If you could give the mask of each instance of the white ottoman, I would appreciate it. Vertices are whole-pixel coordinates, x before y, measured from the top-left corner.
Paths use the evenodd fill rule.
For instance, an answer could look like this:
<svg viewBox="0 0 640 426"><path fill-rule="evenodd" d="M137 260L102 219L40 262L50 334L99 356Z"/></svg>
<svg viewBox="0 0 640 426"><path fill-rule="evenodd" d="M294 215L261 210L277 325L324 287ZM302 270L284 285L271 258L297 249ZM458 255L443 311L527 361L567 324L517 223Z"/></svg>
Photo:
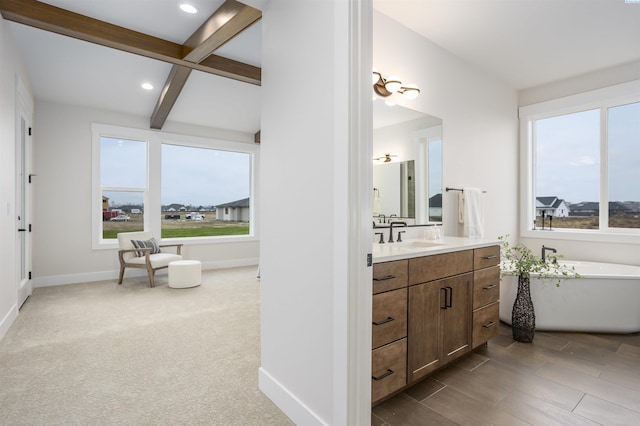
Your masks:
<svg viewBox="0 0 640 426"><path fill-rule="evenodd" d="M168 268L168 285L172 288L188 288L198 286L201 284L201 262L197 260L181 260L179 261L174 261L169 263Z"/></svg>

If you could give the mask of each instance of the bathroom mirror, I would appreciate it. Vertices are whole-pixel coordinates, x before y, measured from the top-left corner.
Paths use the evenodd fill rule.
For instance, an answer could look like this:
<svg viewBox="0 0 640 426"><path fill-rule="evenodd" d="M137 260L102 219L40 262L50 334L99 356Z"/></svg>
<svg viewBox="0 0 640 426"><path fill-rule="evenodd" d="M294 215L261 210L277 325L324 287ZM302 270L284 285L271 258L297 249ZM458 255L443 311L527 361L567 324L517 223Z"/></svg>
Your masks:
<svg viewBox="0 0 640 426"><path fill-rule="evenodd" d="M397 105L392 106L386 105L381 99L373 102L373 152L374 156L373 179L373 214L375 226L383 226L392 220L403 220L412 225L437 224L442 223L442 120L438 118Z"/></svg>

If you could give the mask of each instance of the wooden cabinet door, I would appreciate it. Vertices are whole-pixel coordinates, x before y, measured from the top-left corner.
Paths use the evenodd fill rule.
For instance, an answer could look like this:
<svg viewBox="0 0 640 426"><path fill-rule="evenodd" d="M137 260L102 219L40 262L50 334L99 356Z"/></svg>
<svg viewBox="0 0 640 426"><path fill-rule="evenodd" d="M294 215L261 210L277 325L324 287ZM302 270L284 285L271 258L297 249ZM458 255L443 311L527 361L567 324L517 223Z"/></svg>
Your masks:
<svg viewBox="0 0 640 426"><path fill-rule="evenodd" d="M441 325L442 337L442 362L446 363L464 354L470 350L471 342L470 343L471 333L471 303L470 294L472 286L473 274L469 273L445 279L440 281L440 288L445 289L444 293L447 300L445 301L446 309L441 311L442 319Z"/></svg>
<svg viewBox="0 0 640 426"><path fill-rule="evenodd" d="M440 281L430 283L420 284L409 288L408 307L408 347L407 351L408 361L408 382L412 382L428 374L440 366L440 312L444 307L444 295L441 290Z"/></svg>

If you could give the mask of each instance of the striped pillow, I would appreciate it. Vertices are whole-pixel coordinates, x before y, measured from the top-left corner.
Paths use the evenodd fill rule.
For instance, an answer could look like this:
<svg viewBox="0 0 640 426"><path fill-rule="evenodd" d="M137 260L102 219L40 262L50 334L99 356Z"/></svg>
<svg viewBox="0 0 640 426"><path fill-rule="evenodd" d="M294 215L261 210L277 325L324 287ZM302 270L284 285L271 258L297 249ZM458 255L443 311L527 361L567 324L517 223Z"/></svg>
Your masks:
<svg viewBox="0 0 640 426"><path fill-rule="evenodd" d="M154 237L150 239L145 241L141 240L131 240L132 245L137 249L146 248L151 248L150 254L160 253L161 251L158 244ZM140 257L144 256L144 251L137 251L136 254L137 257Z"/></svg>

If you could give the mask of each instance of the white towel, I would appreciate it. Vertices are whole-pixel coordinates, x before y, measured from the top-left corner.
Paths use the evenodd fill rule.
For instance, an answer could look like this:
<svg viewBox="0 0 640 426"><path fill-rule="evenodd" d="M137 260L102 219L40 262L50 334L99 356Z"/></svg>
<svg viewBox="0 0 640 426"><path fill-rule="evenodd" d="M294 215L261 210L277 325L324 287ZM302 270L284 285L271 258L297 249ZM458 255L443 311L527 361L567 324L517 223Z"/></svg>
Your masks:
<svg viewBox="0 0 640 426"><path fill-rule="evenodd" d="M484 235L484 203L482 191L477 188L465 187L462 192L463 196L463 204L462 208L463 220L463 234L465 237L476 238L482 238Z"/></svg>

